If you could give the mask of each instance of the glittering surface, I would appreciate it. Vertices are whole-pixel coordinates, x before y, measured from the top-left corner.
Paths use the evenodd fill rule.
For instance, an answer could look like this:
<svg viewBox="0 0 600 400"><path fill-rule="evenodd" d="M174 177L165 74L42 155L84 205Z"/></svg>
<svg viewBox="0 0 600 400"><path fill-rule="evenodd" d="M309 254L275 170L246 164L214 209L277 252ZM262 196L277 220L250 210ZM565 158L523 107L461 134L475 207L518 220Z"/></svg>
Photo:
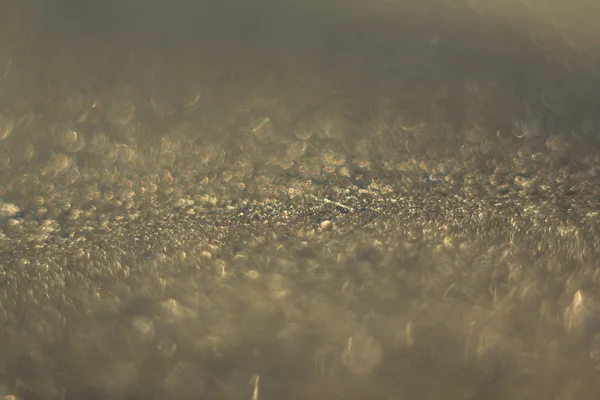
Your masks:
<svg viewBox="0 0 600 400"><path fill-rule="evenodd" d="M6 0L0 6L0 394L2 399L461 399L595 399L600 388L599 252L600 190L600 49L599 6L580 0L566 8L561 2L534 0L404 1L362 0L217 2L110 0L102 2L60 0L23 2Z"/></svg>

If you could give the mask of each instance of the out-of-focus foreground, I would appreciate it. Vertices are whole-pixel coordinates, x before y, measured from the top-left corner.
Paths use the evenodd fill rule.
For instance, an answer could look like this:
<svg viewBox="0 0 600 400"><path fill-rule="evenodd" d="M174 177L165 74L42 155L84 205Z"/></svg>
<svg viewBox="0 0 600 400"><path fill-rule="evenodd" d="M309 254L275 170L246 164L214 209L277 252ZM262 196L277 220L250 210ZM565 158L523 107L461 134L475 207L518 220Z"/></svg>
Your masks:
<svg viewBox="0 0 600 400"><path fill-rule="evenodd" d="M239 399L244 400L425 399L472 400L513 399L596 399L600 388L600 269L600 26L600 3L591 1L527 0L416 1L352 0L143 1L2 0L0 8L0 399Z"/></svg>

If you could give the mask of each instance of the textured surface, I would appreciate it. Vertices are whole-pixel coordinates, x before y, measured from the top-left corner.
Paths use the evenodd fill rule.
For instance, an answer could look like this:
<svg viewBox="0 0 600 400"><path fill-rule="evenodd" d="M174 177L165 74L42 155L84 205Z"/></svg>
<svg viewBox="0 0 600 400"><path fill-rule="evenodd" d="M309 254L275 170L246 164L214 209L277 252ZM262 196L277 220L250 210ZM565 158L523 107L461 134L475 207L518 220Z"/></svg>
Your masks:
<svg viewBox="0 0 600 400"><path fill-rule="evenodd" d="M600 364L599 281L600 155L599 76L600 34L597 6L578 0L568 11L549 1L411 1L239 2L83 2L54 0L37 4L5 0L0 10L0 397L27 399L561 399L596 399Z"/></svg>

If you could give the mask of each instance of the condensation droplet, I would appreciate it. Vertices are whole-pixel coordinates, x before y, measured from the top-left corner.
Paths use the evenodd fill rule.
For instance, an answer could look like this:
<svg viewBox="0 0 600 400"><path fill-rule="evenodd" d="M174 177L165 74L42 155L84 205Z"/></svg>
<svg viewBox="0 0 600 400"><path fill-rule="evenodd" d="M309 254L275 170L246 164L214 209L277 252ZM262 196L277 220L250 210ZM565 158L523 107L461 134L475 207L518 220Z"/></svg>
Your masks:
<svg viewBox="0 0 600 400"><path fill-rule="evenodd" d="M294 133L297 138L301 140L308 140L313 134L313 129L310 123L306 121L298 121L294 126Z"/></svg>
<svg viewBox="0 0 600 400"><path fill-rule="evenodd" d="M330 230L332 228L333 224L331 220L325 220L320 223L320 229L324 231L326 230Z"/></svg>
<svg viewBox="0 0 600 400"><path fill-rule="evenodd" d="M173 356L176 352L177 350L177 345L174 341L167 337L164 337L159 340L156 347L158 352L162 358L169 358Z"/></svg>
<svg viewBox="0 0 600 400"><path fill-rule="evenodd" d="M394 125L395 130L398 131L402 130L404 131L411 132L416 130L422 126L422 122L419 118L406 114L408 115L403 115L397 118Z"/></svg>
<svg viewBox="0 0 600 400"><path fill-rule="evenodd" d="M376 369L383 362L383 348L380 342L364 331L361 330L356 334L348 338L345 349L342 355L342 361L344 366L354 375L367 375Z"/></svg>
<svg viewBox="0 0 600 400"><path fill-rule="evenodd" d="M277 299L280 299L286 296L289 292L288 285L285 278L279 274L273 274L267 277L267 283L270 297Z"/></svg>
<svg viewBox="0 0 600 400"><path fill-rule="evenodd" d="M29 141L20 141L15 147L12 152L11 157L15 162L23 162L27 163L32 161L36 154L34 145Z"/></svg>
<svg viewBox="0 0 600 400"><path fill-rule="evenodd" d="M288 147L287 151L287 155L290 159L295 160L302 156L306 150L307 146L306 142L302 141L298 141L298 142L293 143L289 146Z"/></svg>
<svg viewBox="0 0 600 400"><path fill-rule="evenodd" d="M563 151L568 147L568 143L566 139L563 135L558 134L550 137L546 142L546 147L551 150L556 151Z"/></svg>
<svg viewBox="0 0 600 400"><path fill-rule="evenodd" d="M9 203L4 203L0 204L0 217L13 217L17 215L20 211L19 206L18 208L15 204Z"/></svg>
<svg viewBox="0 0 600 400"><path fill-rule="evenodd" d="M577 336L582 332L585 326L585 322L589 314L588 308L587 304L588 300L582 291L578 290L573 296L573 299L571 303L564 312L564 321L567 333Z"/></svg>
<svg viewBox="0 0 600 400"><path fill-rule="evenodd" d="M133 319L132 324L134 331L136 332L140 339L146 341L152 338L154 334L154 326L153 322L148 317L138 316Z"/></svg>
<svg viewBox="0 0 600 400"><path fill-rule="evenodd" d="M205 383L203 376L203 371L196 365L186 362L178 362L171 370L165 379L163 383L164 390L169 394L168 398L182 398L190 396L194 398L203 392Z"/></svg>
<svg viewBox="0 0 600 400"><path fill-rule="evenodd" d="M263 140L269 137L273 132L273 125L271 120L267 117L265 117L262 121L253 128L252 131L257 137L258 138Z"/></svg>
<svg viewBox="0 0 600 400"><path fill-rule="evenodd" d="M342 114L336 112L318 111L314 117L314 122L320 135L325 138L340 138L347 134L348 127L345 119Z"/></svg>
<svg viewBox="0 0 600 400"><path fill-rule="evenodd" d="M564 94L558 88L547 86L542 89L541 97L541 101L544 106L551 111L558 114L564 114L567 110L567 101Z"/></svg>
<svg viewBox="0 0 600 400"><path fill-rule="evenodd" d="M6 79L8 76L10 72L12 64L12 60L8 54L2 54L4 55L0 55L0 79Z"/></svg>
<svg viewBox="0 0 600 400"><path fill-rule="evenodd" d="M183 306L179 302L174 299L170 298L170 299L165 300L160 303L160 313L164 320L168 323L174 323L181 320L185 315L185 310Z"/></svg>
<svg viewBox="0 0 600 400"><path fill-rule="evenodd" d="M117 152L117 156L116 161L119 165L124 166L129 164L133 162L136 156L136 155L135 151L131 148L125 145L122 145L118 147Z"/></svg>
<svg viewBox="0 0 600 400"><path fill-rule="evenodd" d="M202 96L202 93L197 84L190 84L192 85L187 85L178 93L177 100L180 105L184 107L192 107L199 101Z"/></svg>
<svg viewBox="0 0 600 400"><path fill-rule="evenodd" d="M6 116L5 114L1 113L0 114L0 140L4 140L8 138L10 135L12 131L13 127L13 121Z"/></svg>
<svg viewBox="0 0 600 400"><path fill-rule="evenodd" d="M78 134L75 130L69 129L61 129L58 133L57 131L58 140L63 149L68 153L74 153L80 150L85 146L85 142L82 136Z"/></svg>
<svg viewBox="0 0 600 400"><path fill-rule="evenodd" d="M116 99L108 111L107 115L107 119L113 124L122 126L126 125L132 121L135 115L136 106L132 100L125 98L120 99Z"/></svg>
<svg viewBox="0 0 600 400"><path fill-rule="evenodd" d="M150 98L150 103L155 114L160 117L164 117L172 115L176 112L175 108L171 102L167 93L161 93L160 91L156 91Z"/></svg>
<svg viewBox="0 0 600 400"><path fill-rule="evenodd" d="M70 157L63 153L55 153L49 160L46 165L46 174L51 176L55 176L59 174L64 171L71 165L72 161L71 157Z"/></svg>

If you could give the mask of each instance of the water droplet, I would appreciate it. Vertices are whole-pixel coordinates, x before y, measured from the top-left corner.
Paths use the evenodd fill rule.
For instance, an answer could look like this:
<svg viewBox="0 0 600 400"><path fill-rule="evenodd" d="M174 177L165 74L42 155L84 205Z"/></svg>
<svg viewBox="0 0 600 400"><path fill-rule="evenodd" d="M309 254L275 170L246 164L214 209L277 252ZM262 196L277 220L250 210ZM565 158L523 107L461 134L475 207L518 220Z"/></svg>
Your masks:
<svg viewBox="0 0 600 400"><path fill-rule="evenodd" d="M347 134L348 127L345 119L342 114L336 112L318 111L314 117L314 123L317 128L317 132L324 138L340 138Z"/></svg>
<svg viewBox="0 0 600 400"><path fill-rule="evenodd" d="M20 213L20 209L15 204L9 203L0 203L0 217L7 217L9 218L14 217Z"/></svg>
<svg viewBox="0 0 600 400"><path fill-rule="evenodd" d="M59 174L64 171L71 165L72 161L71 157L70 157L63 153L54 153L48 161L46 165L46 169L45 174L51 176L55 176Z"/></svg>
<svg viewBox="0 0 600 400"><path fill-rule="evenodd" d="M136 332L140 339L145 341L151 339L154 334L154 326L153 322L149 318L141 316L133 317L132 326L135 332Z"/></svg>
<svg viewBox="0 0 600 400"><path fill-rule="evenodd" d="M192 107L199 101L202 96L202 93L197 84L193 84L189 85L185 85L180 91L177 96L177 100L180 105L184 107Z"/></svg>
<svg viewBox="0 0 600 400"><path fill-rule="evenodd" d="M116 98L107 113L107 117L108 121L116 125L124 126L128 124L134 119L135 113L136 108L134 102L127 98Z"/></svg>
<svg viewBox="0 0 600 400"><path fill-rule="evenodd" d="M74 153L80 150L85 146L85 142L82 136L78 134L75 130L67 128L58 128L56 135L59 142L62 148L68 153Z"/></svg>
<svg viewBox="0 0 600 400"><path fill-rule="evenodd" d="M156 90L154 94L150 98L150 103L155 114L160 117L164 117L172 115L176 112L176 110L173 105L168 94L165 90Z"/></svg>
<svg viewBox="0 0 600 400"><path fill-rule="evenodd" d="M547 86L542 89L541 97L541 101L544 106L551 111L558 114L562 114L566 112L568 106L566 97L564 93L559 89L551 86Z"/></svg>
<svg viewBox="0 0 600 400"><path fill-rule="evenodd" d="M164 337L159 340L157 344L157 350L161 357L165 358L169 358L171 357L176 353L177 349L177 344L171 339L167 337Z"/></svg>
<svg viewBox="0 0 600 400"><path fill-rule="evenodd" d="M8 54L3 54L1 55L0 56L0 79L5 79L9 76L8 75L10 72L12 64L12 60Z"/></svg>
<svg viewBox="0 0 600 400"><path fill-rule="evenodd" d="M203 377L205 372L200 367L188 362L179 362L173 367L168 375L163 382L163 386L169 395L168 398L176 398L195 397L203 392L205 384Z"/></svg>
<svg viewBox="0 0 600 400"><path fill-rule="evenodd" d="M329 220L325 220L320 223L320 229L324 231L326 230L330 230L333 226L333 222Z"/></svg>
<svg viewBox="0 0 600 400"><path fill-rule="evenodd" d="M4 140L7 139L10 135L12 131L13 127L13 122L9 117L2 113L0 113L0 140Z"/></svg>
<svg viewBox="0 0 600 400"><path fill-rule="evenodd" d="M558 134L550 137L546 142L546 147L551 150L556 151L563 151L567 149L569 145L568 142L564 136L560 134Z"/></svg>
<svg viewBox="0 0 600 400"><path fill-rule="evenodd" d="M160 313L161 315L167 323L174 323L181 320L185 315L185 310L183 306L179 302L174 299L170 298L170 299L165 300L160 303Z"/></svg>
<svg viewBox="0 0 600 400"><path fill-rule="evenodd" d="M354 375L367 375L377 368L383 362L383 348L380 342L363 330L361 329L354 335L348 338L345 349L342 355L342 361L344 366Z"/></svg>
<svg viewBox="0 0 600 400"><path fill-rule="evenodd" d="M263 140L269 137L273 132L273 125L270 119L271 118L265 117L252 129L252 131L257 137L258 138Z"/></svg>
<svg viewBox="0 0 600 400"><path fill-rule="evenodd" d="M297 141L288 146L287 152L286 152L288 157L293 160L297 160L299 158L303 155L307 148L307 143L304 141Z"/></svg>
<svg viewBox="0 0 600 400"><path fill-rule="evenodd" d="M313 128L309 122L304 120L302 120L297 122L294 126L294 133L297 138L301 140L309 140L313 133Z"/></svg>

